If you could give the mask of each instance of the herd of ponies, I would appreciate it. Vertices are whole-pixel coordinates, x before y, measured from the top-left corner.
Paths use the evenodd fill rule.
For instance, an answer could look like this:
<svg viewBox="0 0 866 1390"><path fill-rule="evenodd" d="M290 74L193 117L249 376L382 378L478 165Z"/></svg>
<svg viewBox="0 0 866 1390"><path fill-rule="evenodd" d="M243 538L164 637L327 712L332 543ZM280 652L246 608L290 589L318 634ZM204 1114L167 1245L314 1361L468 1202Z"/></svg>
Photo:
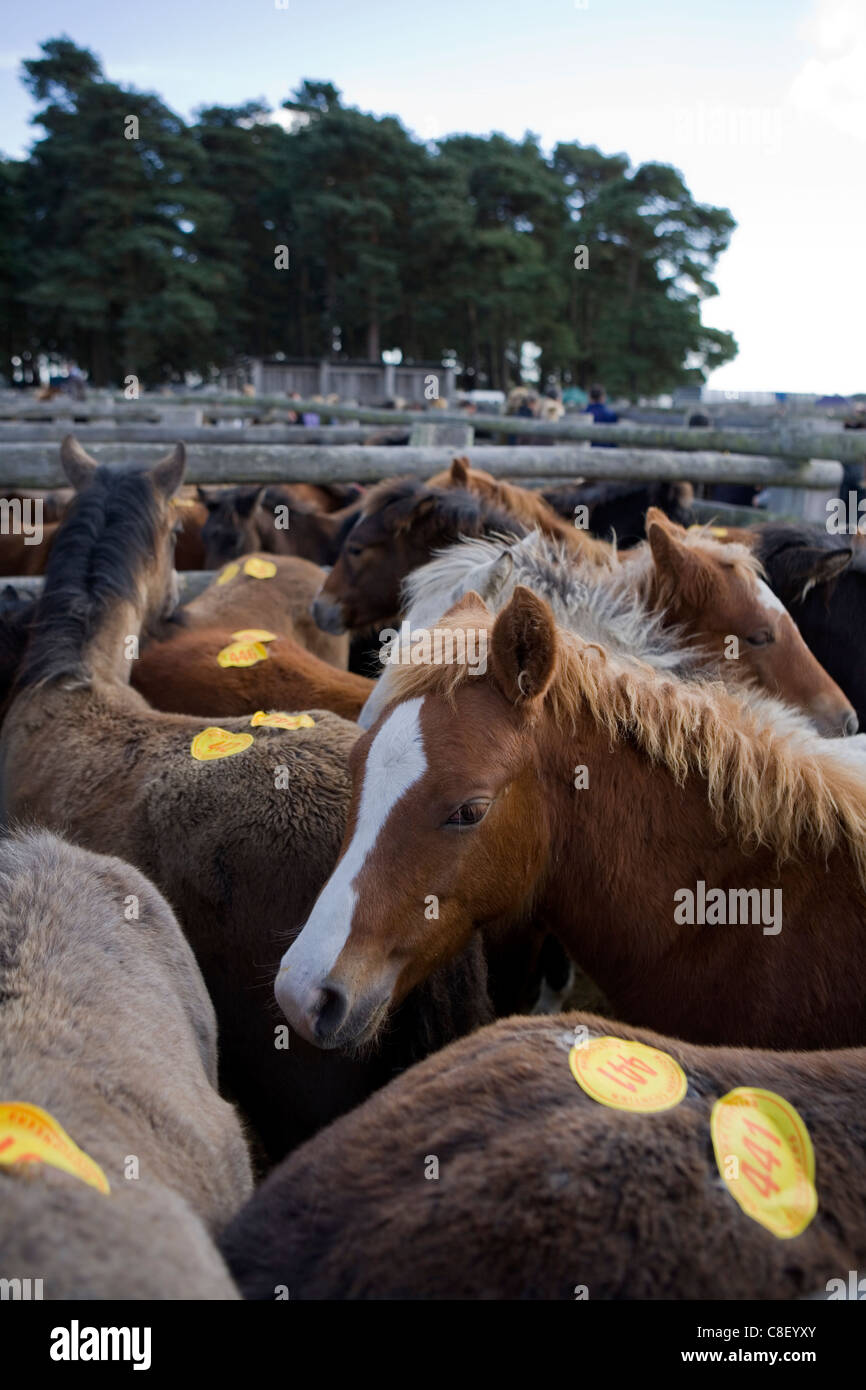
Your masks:
<svg viewBox="0 0 866 1390"><path fill-rule="evenodd" d="M866 1266L866 741L866 673L860 652L866 559L859 539L781 523L737 531L692 524L683 488L595 489L596 531L573 524L579 486L538 493L494 478L462 457L431 480L396 478L372 487L186 488L183 445L145 469L99 466L70 435L60 448L69 491L46 499L44 539L26 555L18 537L2 537L0 573L44 573L39 598L0 590L0 1280L41 1279L45 1299L792 1299L822 1296L830 1281ZM799 1116L815 1200L804 1221L786 1231L748 1211L713 1150L717 1108L741 1087L774 1094ZM612 1038L630 1059L656 1048L683 1083L675 1102L644 1112L611 1104L579 1080L578 1050ZM698 884L781 906L770 921L685 920L675 904ZM178 568L220 570L198 597L179 603ZM762 1148L768 1193L781 1162Z"/></svg>

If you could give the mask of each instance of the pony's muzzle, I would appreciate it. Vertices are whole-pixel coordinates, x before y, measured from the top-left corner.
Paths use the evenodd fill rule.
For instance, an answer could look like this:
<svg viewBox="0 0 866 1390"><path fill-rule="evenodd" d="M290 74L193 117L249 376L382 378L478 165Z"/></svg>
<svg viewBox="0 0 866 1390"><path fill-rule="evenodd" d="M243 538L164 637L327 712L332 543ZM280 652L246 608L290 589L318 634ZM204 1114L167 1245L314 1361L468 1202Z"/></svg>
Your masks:
<svg viewBox="0 0 866 1390"><path fill-rule="evenodd" d="M332 978L300 991L293 990L286 973L280 973L275 984L276 1000L293 1030L306 1041L323 1050L349 1048L373 1035L384 1017L390 1000L389 991L355 1000Z"/></svg>
<svg viewBox="0 0 866 1390"><path fill-rule="evenodd" d="M313 601L311 610L315 622L320 629L333 635L341 635L346 629L341 605L330 602L327 598L317 596Z"/></svg>
<svg viewBox="0 0 866 1390"><path fill-rule="evenodd" d="M859 727L858 717L854 709L847 705L840 706L829 701L818 701L813 708L812 715L813 721L822 736L830 738L839 737L848 738L857 734Z"/></svg>

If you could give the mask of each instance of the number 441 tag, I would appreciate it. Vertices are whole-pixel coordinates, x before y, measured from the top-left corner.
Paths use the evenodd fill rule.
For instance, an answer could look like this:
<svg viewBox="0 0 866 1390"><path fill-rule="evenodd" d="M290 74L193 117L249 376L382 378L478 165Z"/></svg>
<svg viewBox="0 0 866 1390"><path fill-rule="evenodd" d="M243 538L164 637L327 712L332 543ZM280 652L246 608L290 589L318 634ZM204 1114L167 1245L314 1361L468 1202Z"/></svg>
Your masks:
<svg viewBox="0 0 866 1390"><path fill-rule="evenodd" d="M792 1105L776 1093L756 1088L740 1087L720 1098L713 1107L710 1125L716 1161L723 1181L745 1213L782 1240L798 1236L809 1225L817 1210L814 1151L808 1131L802 1119Z"/></svg>

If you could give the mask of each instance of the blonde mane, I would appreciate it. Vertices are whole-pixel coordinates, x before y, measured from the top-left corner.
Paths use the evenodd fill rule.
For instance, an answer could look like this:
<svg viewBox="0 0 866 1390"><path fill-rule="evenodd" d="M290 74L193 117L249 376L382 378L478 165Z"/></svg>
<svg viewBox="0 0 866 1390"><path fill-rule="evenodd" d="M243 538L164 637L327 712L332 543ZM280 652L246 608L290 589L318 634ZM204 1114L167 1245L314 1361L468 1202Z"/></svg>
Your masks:
<svg viewBox="0 0 866 1390"><path fill-rule="evenodd" d="M559 729L574 731L585 712L613 743L629 741L670 772L680 785L693 775L705 780L709 803L719 830L734 830L744 851L766 847L775 852L780 862L816 853L826 860L835 849L846 848L856 865L862 889L866 895L866 757L847 747L852 740L820 740L807 721L764 695L734 696L716 681L669 679L648 667L622 661L603 647L559 627L554 675L541 704ZM392 699L400 700L432 693L453 701L460 686L487 679L462 662L393 667ZM485 607L464 607L438 621L439 628L486 630L489 652L494 619Z"/></svg>

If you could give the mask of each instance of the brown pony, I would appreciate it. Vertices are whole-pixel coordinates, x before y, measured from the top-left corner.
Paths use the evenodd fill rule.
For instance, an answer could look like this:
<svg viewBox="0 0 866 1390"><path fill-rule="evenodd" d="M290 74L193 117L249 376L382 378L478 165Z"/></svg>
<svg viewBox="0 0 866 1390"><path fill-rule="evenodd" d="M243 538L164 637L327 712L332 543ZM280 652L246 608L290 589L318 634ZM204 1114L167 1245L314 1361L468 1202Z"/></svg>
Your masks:
<svg viewBox="0 0 866 1390"><path fill-rule="evenodd" d="M0 535L0 576L36 576L44 573L51 551L57 530L57 523L45 523L42 528L41 538L37 541L20 534L13 533Z"/></svg>
<svg viewBox="0 0 866 1390"><path fill-rule="evenodd" d="M371 680L327 664L288 636L262 644L267 656L249 667L220 667L217 655L234 642L233 632L225 629L192 629L166 642L149 644L132 667L132 684L154 708L179 713L213 716L251 714L258 710L293 710L314 707L328 710L354 721L376 684Z"/></svg>
<svg viewBox="0 0 866 1390"><path fill-rule="evenodd" d="M687 644L698 651L704 664L731 686L740 680L754 683L785 702L804 711L824 736L854 735L859 721L849 699L813 656L791 616L763 578L763 571L753 552L740 544L722 544L707 530L686 531L653 507L647 512L647 542L628 553L622 567L630 587L634 587L650 609L661 615L665 624L678 629Z"/></svg>
<svg viewBox="0 0 866 1390"><path fill-rule="evenodd" d="M226 1259L246 1299L272 1300L286 1287L291 1299L618 1299L794 1299L815 1294L866 1264L866 1227L861 1196L866 1178L866 1118L863 1105L864 1051L789 1053L696 1047L584 1013L542 1018L509 1019L480 1031L420 1064L306 1145L268 1177L220 1240ZM721 1180L710 1142L709 1120L715 1100L743 1085L776 1091L798 1110L814 1143L818 1208L813 1220L796 1239L780 1239L745 1214ZM577 1027L584 1035L632 1038L671 1054L685 1070L689 1088L680 1106L659 1114L629 1114L596 1103L575 1083L567 1060Z"/></svg>
<svg viewBox="0 0 866 1390"><path fill-rule="evenodd" d="M217 1023L199 969L166 901L138 871L117 859L94 854L40 831L0 840L0 1102L22 1102L44 1109L101 1169L110 1189L107 1193L43 1161L0 1169L0 1278L41 1278L46 1299L232 1299L238 1296L211 1238L251 1192L250 1163L240 1123L232 1107L217 1095Z"/></svg>
<svg viewBox="0 0 866 1390"><path fill-rule="evenodd" d="M324 632L312 618L311 605L326 576L322 568L298 557L276 556L254 552L238 561L236 572L229 566L199 595L174 611L169 619L154 622L151 635L162 640L175 638L191 630L220 628L231 631L254 627L267 629L296 642L332 666L346 670L350 640L346 634L336 635ZM243 566L250 560L264 560L276 570L273 576L263 579L247 573Z"/></svg>
<svg viewBox="0 0 866 1390"><path fill-rule="evenodd" d="M333 564L344 535L358 515L360 490L353 486L334 485L334 489L304 484L271 487L244 486L218 490L198 489L198 496L207 513L202 537L206 554L206 568L216 568L243 555L262 550L271 554L296 555L318 564ZM317 497L332 501L339 499L340 507L319 505Z"/></svg>
<svg viewBox="0 0 866 1390"><path fill-rule="evenodd" d="M605 993L619 1017L699 1042L776 1047L843 1047L866 1042L866 933L866 756L858 741L819 740L802 718L764 697L736 698L720 686L671 680L555 627L548 605L520 586L495 621L475 594L466 595L438 625L455 633L450 662L393 668L396 699L352 751L353 803L340 861L276 978L276 997L295 1028L322 1047L340 1047L374 1036L395 1002L483 926L488 933L525 930L528 921L541 919ZM486 668L460 654L484 647Z"/></svg>
<svg viewBox="0 0 866 1390"><path fill-rule="evenodd" d="M219 721L238 753L205 762L192 757L191 745L210 720L155 711L129 686L132 642L144 625L171 611L175 581L171 562L174 513L169 500L183 478L182 446L143 473L99 467L70 436L61 446L61 461L78 495L59 532L0 742L0 800L7 816L32 819L67 833L87 849L118 854L150 877L170 901L200 964L220 1025L222 1082L248 1115L274 1158L358 1101L402 1066L490 1017L477 947L410 1000L380 1051L364 1058L335 1057L322 1069L313 1050L284 1033L268 987L281 953L307 915L339 852L349 797L348 754L358 735L358 727L324 710L311 709L314 728L251 727L249 715Z"/></svg>
<svg viewBox="0 0 866 1390"><path fill-rule="evenodd" d="M526 529L515 517L477 494L463 490L433 488L414 478L385 481L367 492L357 520L348 533L337 560L313 604L314 619L325 632L336 633L365 629L394 618L402 608L401 585L408 574L431 558L435 551L464 537L524 535Z"/></svg>
<svg viewBox="0 0 866 1390"><path fill-rule="evenodd" d="M206 553L202 533L208 515L206 507L194 497L180 495L174 500L178 511L178 527L175 550L175 567L180 571L202 570L205 566Z"/></svg>
<svg viewBox="0 0 866 1390"><path fill-rule="evenodd" d="M494 506L510 514L528 528L536 528L549 537L563 543L584 561L607 568L616 562L616 553L611 545L590 535L588 531L568 522L552 507L541 493L495 477L484 470L472 468L465 455L453 459L450 469L437 474L428 481L431 487L464 489L477 494Z"/></svg>

